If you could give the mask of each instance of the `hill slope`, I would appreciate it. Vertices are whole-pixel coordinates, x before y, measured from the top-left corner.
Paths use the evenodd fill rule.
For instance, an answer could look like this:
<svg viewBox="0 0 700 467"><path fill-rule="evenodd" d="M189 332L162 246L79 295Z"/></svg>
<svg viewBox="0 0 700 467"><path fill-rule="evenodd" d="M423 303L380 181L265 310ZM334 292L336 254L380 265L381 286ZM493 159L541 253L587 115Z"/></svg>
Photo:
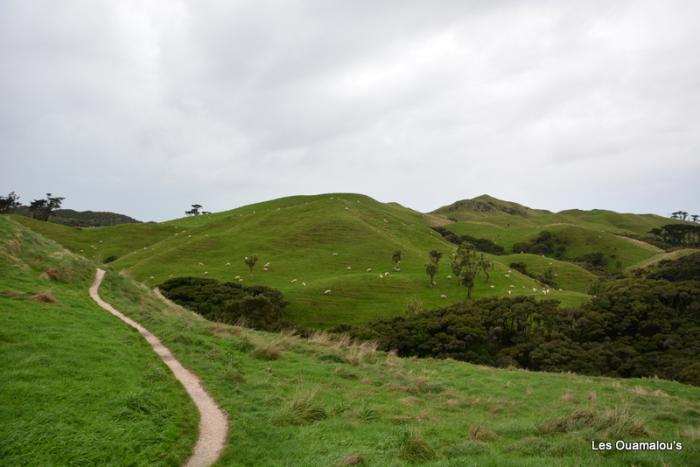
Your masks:
<svg viewBox="0 0 700 467"><path fill-rule="evenodd" d="M154 332L185 366L197 373L223 409L234 416L228 444L219 465L399 465L455 466L470 463L481 465L697 465L700 460L697 438L697 422L700 417L700 388L654 379L620 380L489 368L446 360L404 359L320 333L308 341L288 334L270 334L209 322L185 310L161 302L146 287L111 271L99 291L104 299ZM50 289L60 303L50 304L27 300L25 295L0 296L0 341L2 374L12 376L0 385L0 456L11 465L48 465L74 463L117 464L178 464L196 432L187 399L159 364L138 336L97 308L86 296L92 267L22 227L0 217L0 231L3 238L0 291L33 292ZM590 439L676 440L684 444L683 451L599 452L590 450ZM38 277L50 267L52 274L78 272L52 283Z"/></svg>
<svg viewBox="0 0 700 467"><path fill-rule="evenodd" d="M197 412L182 388L144 341L127 327L96 306L86 292L94 273L92 264L0 215L0 375L0 463L4 465L132 465L178 464L187 458L197 434Z"/></svg>

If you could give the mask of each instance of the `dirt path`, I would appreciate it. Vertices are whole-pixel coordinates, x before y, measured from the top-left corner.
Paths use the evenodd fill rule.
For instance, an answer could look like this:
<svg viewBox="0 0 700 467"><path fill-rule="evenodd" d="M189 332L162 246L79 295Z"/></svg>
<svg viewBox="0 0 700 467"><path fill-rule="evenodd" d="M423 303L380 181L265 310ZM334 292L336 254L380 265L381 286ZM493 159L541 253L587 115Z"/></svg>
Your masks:
<svg viewBox="0 0 700 467"><path fill-rule="evenodd" d="M218 459L225 445L228 431L228 420L226 415L202 386L197 376L185 368L175 358L168 348L163 345L158 338L138 323L114 308L100 297L98 291L105 274L105 270L97 269L95 280L89 290L90 296L99 306L137 330L149 343L154 350L171 370L195 403L200 413L199 436L192 455L186 463L185 467L202 467L211 465Z"/></svg>

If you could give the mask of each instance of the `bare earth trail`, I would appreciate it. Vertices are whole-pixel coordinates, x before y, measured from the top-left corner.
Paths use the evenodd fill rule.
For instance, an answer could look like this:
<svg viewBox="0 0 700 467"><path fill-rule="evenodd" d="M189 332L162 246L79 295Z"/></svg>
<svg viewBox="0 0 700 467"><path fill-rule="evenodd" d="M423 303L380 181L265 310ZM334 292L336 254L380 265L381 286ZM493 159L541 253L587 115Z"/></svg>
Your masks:
<svg viewBox="0 0 700 467"><path fill-rule="evenodd" d="M203 467L212 465L220 456L226 443L228 428L228 419L226 413L221 410L213 399L202 386L197 376L185 368L175 358L169 349L162 344L158 338L137 322L131 319L113 307L99 296L98 290L106 272L98 268L95 279L89 290L90 296L99 306L137 330L149 343L153 349L170 369L194 402L200 412L199 435L191 457L185 464L186 467Z"/></svg>

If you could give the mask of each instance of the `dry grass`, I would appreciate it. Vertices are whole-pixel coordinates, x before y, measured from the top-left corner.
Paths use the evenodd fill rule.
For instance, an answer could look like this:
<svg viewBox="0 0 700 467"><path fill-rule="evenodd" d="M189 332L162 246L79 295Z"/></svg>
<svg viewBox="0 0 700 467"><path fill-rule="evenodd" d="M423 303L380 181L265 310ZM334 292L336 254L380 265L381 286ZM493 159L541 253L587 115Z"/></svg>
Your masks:
<svg viewBox="0 0 700 467"><path fill-rule="evenodd" d="M411 430L405 432L400 444L399 451L399 457L404 460L413 463L425 462L436 458L436 454L432 447L426 442L418 432Z"/></svg>
<svg viewBox="0 0 700 467"><path fill-rule="evenodd" d="M590 401L596 401L597 399L597 393L594 391L589 391L587 395L587 400Z"/></svg>
<svg viewBox="0 0 700 467"><path fill-rule="evenodd" d="M282 356L282 350L280 345L275 341L271 341L273 342L255 343L254 344L255 347L251 354L254 358L265 360L279 360Z"/></svg>
<svg viewBox="0 0 700 467"><path fill-rule="evenodd" d="M488 428L483 425L478 424L470 427L469 432L469 436L471 440L478 441L487 441L495 439L497 437L496 433L492 430Z"/></svg>
<svg viewBox="0 0 700 467"><path fill-rule="evenodd" d="M353 453L346 456L340 459L336 462L336 466L340 467L345 466L366 465L366 460L362 455L357 453Z"/></svg>
<svg viewBox="0 0 700 467"><path fill-rule="evenodd" d="M688 427L680 433L680 436L693 442L700 441L700 428L696 427Z"/></svg>
<svg viewBox="0 0 700 467"><path fill-rule="evenodd" d="M560 398L561 400L568 403L574 403L574 404L578 403L578 400L574 394L568 391L567 390Z"/></svg>
<svg viewBox="0 0 700 467"><path fill-rule="evenodd" d="M52 304L58 303L58 301L53 294L49 291L43 291L45 292L40 292L30 295L28 299L33 301Z"/></svg>
<svg viewBox="0 0 700 467"><path fill-rule="evenodd" d="M590 428L598 432L602 433L604 437L616 438L621 439L628 435L639 436L645 436L652 433L645 427L642 419L632 416L627 407L619 407L607 411L600 415L587 410L574 410L570 415L545 421L539 427L539 431L543 433L549 433L558 432L565 433Z"/></svg>

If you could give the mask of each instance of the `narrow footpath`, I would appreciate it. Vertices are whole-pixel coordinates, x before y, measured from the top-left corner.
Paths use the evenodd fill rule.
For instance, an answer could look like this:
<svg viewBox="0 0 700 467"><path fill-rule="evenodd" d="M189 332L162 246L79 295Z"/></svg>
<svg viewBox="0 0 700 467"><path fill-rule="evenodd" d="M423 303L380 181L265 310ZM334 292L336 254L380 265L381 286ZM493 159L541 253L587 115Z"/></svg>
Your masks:
<svg viewBox="0 0 700 467"><path fill-rule="evenodd" d="M98 291L105 274L105 270L97 269L95 280L89 290L90 297L102 308L137 330L147 341L183 386L197 407L200 414L199 433L197 441L191 456L185 464L185 467L204 467L212 465L220 456L226 443L228 428L228 419L226 413L222 411L211 396L202 386L198 377L187 369L176 359L168 348L164 346L158 338L137 322L128 317L100 298Z"/></svg>

